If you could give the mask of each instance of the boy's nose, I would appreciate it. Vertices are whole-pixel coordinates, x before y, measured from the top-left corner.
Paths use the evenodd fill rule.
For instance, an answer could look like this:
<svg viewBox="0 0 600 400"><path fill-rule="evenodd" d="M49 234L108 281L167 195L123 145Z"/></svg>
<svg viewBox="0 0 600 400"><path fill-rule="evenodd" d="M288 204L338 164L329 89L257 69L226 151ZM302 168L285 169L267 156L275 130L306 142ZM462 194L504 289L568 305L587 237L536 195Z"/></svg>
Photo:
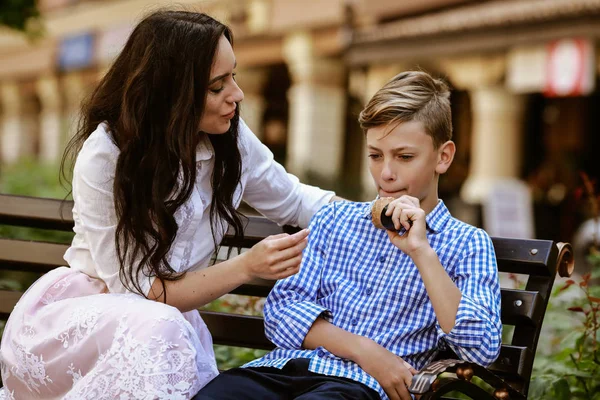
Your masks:
<svg viewBox="0 0 600 400"><path fill-rule="evenodd" d="M395 180L396 176L392 169L387 166L384 166L381 173L381 178L386 181L391 181Z"/></svg>

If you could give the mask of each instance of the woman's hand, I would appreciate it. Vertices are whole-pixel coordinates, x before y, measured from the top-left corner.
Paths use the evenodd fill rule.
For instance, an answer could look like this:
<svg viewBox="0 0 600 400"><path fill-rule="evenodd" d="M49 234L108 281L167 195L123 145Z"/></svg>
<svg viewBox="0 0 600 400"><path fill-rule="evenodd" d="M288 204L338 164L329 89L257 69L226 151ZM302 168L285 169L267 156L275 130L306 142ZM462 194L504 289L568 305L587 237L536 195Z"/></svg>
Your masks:
<svg viewBox="0 0 600 400"><path fill-rule="evenodd" d="M285 233L276 235L270 236L255 245L248 251L240 255L243 259L243 267L250 279L255 278L260 278L270 280L274 280L283 279L297 273L300 267L302 256L302 251L306 247L309 233L308 229L304 229L291 235Z"/></svg>
<svg viewBox="0 0 600 400"><path fill-rule="evenodd" d="M412 378L417 372L413 367L402 359L374 341L368 340L357 360L357 364L367 373L373 377L382 387L391 400L412 400L408 388L412 382Z"/></svg>

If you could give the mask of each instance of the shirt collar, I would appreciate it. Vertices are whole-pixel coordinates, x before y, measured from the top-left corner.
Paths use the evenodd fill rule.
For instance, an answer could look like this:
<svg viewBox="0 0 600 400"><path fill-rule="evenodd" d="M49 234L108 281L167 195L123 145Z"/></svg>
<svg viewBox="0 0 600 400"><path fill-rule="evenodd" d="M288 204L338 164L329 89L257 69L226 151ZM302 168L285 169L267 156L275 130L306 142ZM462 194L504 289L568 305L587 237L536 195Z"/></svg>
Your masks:
<svg viewBox="0 0 600 400"><path fill-rule="evenodd" d="M448 221L451 217L450 213L442 200L438 198L438 202L436 206L426 217L426 222L429 229L436 233L440 232L445 226Z"/></svg>
<svg viewBox="0 0 600 400"><path fill-rule="evenodd" d="M444 227L451 216L449 211L442 200L438 198L438 202L436 206L426 217L426 225L429 230L435 233L440 232ZM365 203L364 210L362 216L366 219L371 219L371 211L372 205L375 200Z"/></svg>
<svg viewBox="0 0 600 400"><path fill-rule="evenodd" d="M214 154L214 150L210 141L207 135L203 133L203 137L200 140L197 146L196 151L196 162L208 160L212 158Z"/></svg>

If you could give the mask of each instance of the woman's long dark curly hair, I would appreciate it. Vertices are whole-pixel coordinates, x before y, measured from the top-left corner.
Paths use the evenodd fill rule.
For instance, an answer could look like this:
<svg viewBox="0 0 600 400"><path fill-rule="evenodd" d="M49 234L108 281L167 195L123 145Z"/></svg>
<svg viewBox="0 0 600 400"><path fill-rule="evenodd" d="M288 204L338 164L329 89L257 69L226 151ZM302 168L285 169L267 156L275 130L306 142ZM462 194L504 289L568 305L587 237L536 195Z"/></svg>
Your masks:
<svg viewBox="0 0 600 400"><path fill-rule="evenodd" d="M120 150L116 166L114 185L114 203L118 220L115 242L120 265L120 279L127 288L143 294L138 277L140 273L157 277L164 286L165 281L179 279L183 276L170 266L167 255L179 230L173 213L190 198L196 179L196 148L204 133L199 131L200 121L205 105L211 68L215 58L219 39L223 34L233 45L233 36L229 28L205 14L181 11L159 11L148 16L137 25L117 59L83 106L78 131L69 143L62 159L61 168L64 178L66 162L75 159L84 142L101 122L106 122L115 143ZM216 244L215 232L217 221L223 219L233 228L236 236L243 236L242 216L235 210L233 197L241 176L241 157L238 148L239 106L228 132L220 135L208 135L214 150L214 169L212 177L213 198L210 209L213 240ZM166 290L163 299L166 303Z"/></svg>

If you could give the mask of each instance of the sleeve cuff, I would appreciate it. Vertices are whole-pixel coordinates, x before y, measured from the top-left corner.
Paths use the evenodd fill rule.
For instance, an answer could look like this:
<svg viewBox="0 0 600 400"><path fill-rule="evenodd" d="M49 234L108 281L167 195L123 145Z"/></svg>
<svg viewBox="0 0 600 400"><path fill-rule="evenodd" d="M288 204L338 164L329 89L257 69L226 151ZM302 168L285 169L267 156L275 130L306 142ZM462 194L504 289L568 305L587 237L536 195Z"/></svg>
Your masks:
<svg viewBox="0 0 600 400"><path fill-rule="evenodd" d="M278 324L274 333L275 344L281 347L293 349L300 349L305 338L315 321L320 315L325 313L327 319L331 319L331 314L329 310L310 301L302 301L289 306L285 314L282 319Z"/></svg>
<svg viewBox="0 0 600 400"><path fill-rule="evenodd" d="M436 326L439 340L443 338L451 345L463 347L478 347L482 344L482 339L486 332L486 321L479 317L483 311L471 300L468 297L462 296L457 312L455 324L451 331L447 335L442 329L438 322Z"/></svg>

